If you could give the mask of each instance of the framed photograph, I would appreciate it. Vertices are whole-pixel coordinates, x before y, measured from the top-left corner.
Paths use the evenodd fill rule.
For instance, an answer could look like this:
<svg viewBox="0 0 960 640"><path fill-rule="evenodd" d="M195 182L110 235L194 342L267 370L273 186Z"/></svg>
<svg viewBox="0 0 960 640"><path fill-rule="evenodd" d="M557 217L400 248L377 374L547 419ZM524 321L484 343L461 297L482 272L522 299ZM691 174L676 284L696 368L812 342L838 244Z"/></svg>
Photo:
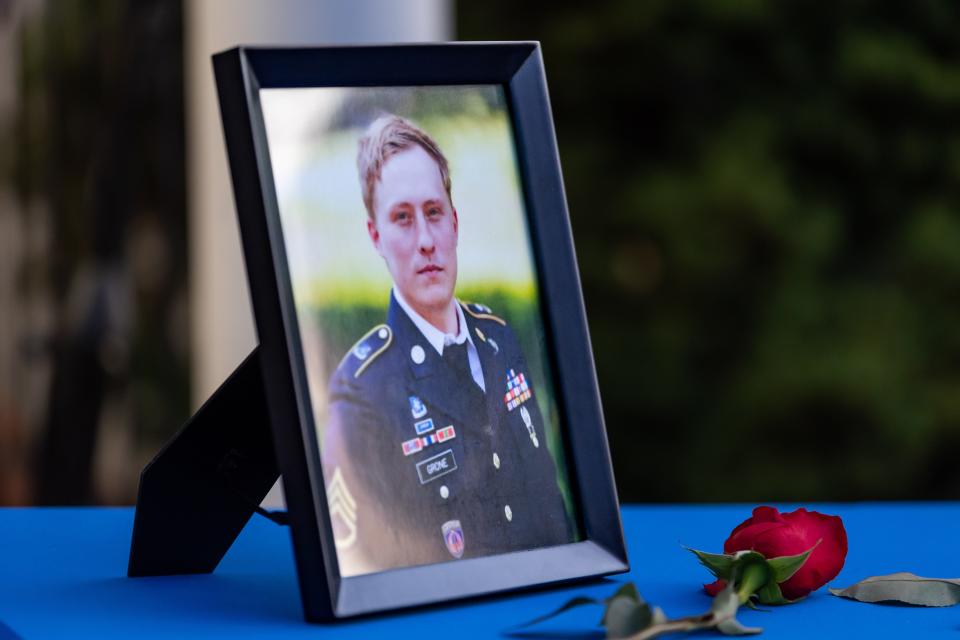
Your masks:
<svg viewBox="0 0 960 640"><path fill-rule="evenodd" d="M286 497L305 614L311 621L338 618L624 572L628 565L564 194L540 50L537 43L456 44L296 49L238 48L213 57L259 343L259 355L270 422Z"/></svg>

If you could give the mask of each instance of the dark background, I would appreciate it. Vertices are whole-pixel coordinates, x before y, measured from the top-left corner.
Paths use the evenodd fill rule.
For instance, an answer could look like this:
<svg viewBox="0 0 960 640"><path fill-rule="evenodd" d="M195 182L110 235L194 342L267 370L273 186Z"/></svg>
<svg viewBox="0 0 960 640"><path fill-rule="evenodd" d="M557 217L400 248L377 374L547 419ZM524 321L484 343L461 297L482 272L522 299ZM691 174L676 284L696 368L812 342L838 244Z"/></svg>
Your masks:
<svg viewBox="0 0 960 640"><path fill-rule="evenodd" d="M610 441L622 501L794 501L874 499L958 499L960 489L960 104L960 5L946 0L891 3L693 0L592 3L491 0L456 4L456 34L462 40L541 40ZM177 2L101 2L53 3L16 33L21 55L15 116L0 124L0 188L10 191L23 248L13 266L15 290L1 312L19 326L11 369L18 383L0 397L0 503L130 503L140 466L188 415L190 381L184 303L187 288L182 15ZM92 458L93 445L107 436L131 442L118 472L104 475Z"/></svg>
<svg viewBox="0 0 960 640"><path fill-rule="evenodd" d="M541 39L603 400L621 499L630 501L816 500L960 497L960 227L957 205L960 182L960 13L955 2L925 2L635 2L593 4L489 2L458 5L459 36L465 39Z"/></svg>

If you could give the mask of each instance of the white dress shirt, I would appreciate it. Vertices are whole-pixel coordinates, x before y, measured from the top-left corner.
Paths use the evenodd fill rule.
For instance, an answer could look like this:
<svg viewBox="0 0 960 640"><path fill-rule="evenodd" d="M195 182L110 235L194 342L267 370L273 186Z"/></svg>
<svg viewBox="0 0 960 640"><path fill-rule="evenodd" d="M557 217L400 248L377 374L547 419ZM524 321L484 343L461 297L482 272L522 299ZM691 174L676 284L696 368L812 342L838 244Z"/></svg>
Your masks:
<svg viewBox="0 0 960 640"><path fill-rule="evenodd" d="M466 340L468 360L473 380L485 393L485 385L478 352L469 333L461 305L454 297L453 301L456 310L459 330L456 335L442 332L417 313L404 299L398 290L394 287L393 292L398 303L427 341L442 358L444 346L450 344L463 344Z"/></svg>

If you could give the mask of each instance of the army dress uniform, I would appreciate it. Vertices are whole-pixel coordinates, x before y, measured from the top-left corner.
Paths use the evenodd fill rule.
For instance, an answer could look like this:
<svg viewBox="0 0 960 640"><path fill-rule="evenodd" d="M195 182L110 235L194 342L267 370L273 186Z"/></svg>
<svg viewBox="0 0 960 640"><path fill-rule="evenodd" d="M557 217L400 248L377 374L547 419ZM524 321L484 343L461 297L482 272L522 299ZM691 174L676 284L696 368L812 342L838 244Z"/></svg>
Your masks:
<svg viewBox="0 0 960 640"><path fill-rule="evenodd" d="M569 543L574 537L557 483L556 470L547 446L543 420L519 343L506 322L481 305L460 303L460 315L477 352L484 389L472 378L481 374L471 367L466 344L447 344L439 355L392 293L386 323L373 328L347 354L331 379L329 420L322 448L325 483L342 576Z"/></svg>

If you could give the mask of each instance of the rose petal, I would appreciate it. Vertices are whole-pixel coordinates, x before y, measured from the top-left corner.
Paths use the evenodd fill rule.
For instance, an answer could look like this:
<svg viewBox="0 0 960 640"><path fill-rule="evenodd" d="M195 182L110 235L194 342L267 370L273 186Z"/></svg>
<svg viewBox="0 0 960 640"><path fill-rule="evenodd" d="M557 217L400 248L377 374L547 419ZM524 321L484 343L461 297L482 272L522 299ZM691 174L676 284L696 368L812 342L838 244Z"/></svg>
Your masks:
<svg viewBox="0 0 960 640"><path fill-rule="evenodd" d="M781 585L781 590L785 598L792 599L803 596L819 588L837 576L843 566L848 549L846 535L842 520L838 517L800 509L784 516L794 530L803 532L806 539L814 544L819 543L799 571Z"/></svg>
<svg viewBox="0 0 960 640"><path fill-rule="evenodd" d="M709 584L704 584L703 587L706 593L712 597L715 597L721 590L727 586L727 580L719 579L714 582Z"/></svg>
<svg viewBox="0 0 960 640"><path fill-rule="evenodd" d="M818 532L790 523L781 526L775 529L768 529L758 532L753 541L753 548L768 558L800 554L808 550L816 544L819 539Z"/></svg>
<svg viewBox="0 0 960 640"><path fill-rule="evenodd" d="M784 522L785 518L780 513L777 508L768 506L758 506L753 509L751 519L755 522Z"/></svg>
<svg viewBox="0 0 960 640"><path fill-rule="evenodd" d="M756 542L758 538L769 531L784 528L790 526L785 523L779 522L761 522L751 524L746 527L738 527L739 531L735 530L724 544L724 553L732 553L737 551L755 549Z"/></svg>

